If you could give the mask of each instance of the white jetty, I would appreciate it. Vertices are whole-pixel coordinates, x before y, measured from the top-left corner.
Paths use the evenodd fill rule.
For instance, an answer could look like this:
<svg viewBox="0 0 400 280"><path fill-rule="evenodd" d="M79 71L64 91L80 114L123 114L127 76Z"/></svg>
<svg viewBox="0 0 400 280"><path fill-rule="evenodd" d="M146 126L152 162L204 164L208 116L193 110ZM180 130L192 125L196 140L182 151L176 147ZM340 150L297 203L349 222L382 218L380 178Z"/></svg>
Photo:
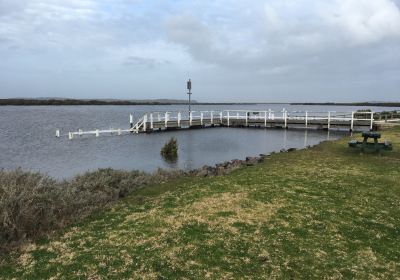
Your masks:
<svg viewBox="0 0 400 280"><path fill-rule="evenodd" d="M291 111L283 110L278 112L271 110L262 111L242 110L224 110L222 111L189 111L147 112L135 122L132 113L130 116L130 127L126 129L113 129L84 131L80 130L66 134L70 140L78 136L93 135L97 137L101 134L109 134L120 135L130 133L149 133L159 131L186 129L218 127L245 127L268 128L278 128L287 129L291 128L312 129L321 129L325 130L336 129L347 129L351 131L362 130L368 129L372 130L374 126L374 112L334 112L336 111L325 112ZM56 130L56 136L61 137L60 130Z"/></svg>

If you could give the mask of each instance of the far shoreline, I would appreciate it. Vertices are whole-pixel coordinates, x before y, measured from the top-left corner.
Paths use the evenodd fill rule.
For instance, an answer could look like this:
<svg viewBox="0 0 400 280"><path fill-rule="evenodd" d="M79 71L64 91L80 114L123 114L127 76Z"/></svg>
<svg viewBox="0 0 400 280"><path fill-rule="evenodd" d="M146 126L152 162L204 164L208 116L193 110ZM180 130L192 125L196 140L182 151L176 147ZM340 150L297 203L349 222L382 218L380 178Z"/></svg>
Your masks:
<svg viewBox="0 0 400 280"><path fill-rule="evenodd" d="M123 100L117 99L113 100L107 99L80 99L58 98L39 99L31 98L10 98L8 99L0 99L0 106L111 106L143 106L147 105L151 106L162 105L188 105L188 101L184 100L161 99L147 100ZM192 101L192 105L251 105L274 104L302 105L313 106L363 106L386 107L400 107L400 102L314 102L239 102L202 102Z"/></svg>

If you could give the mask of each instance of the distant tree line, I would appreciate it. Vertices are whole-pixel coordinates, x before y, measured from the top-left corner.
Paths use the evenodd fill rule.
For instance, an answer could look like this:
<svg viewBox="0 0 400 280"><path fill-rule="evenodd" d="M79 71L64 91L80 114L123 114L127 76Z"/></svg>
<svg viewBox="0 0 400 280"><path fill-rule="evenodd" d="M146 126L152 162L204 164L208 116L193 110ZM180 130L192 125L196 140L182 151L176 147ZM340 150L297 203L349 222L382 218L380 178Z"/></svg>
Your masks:
<svg viewBox="0 0 400 280"><path fill-rule="evenodd" d="M329 102L325 103L291 103L291 105L321 105L340 106L374 106L393 107L400 107L400 102L362 102L344 103L340 103Z"/></svg>
<svg viewBox="0 0 400 280"><path fill-rule="evenodd" d="M174 102L164 101L151 101L153 100L145 101L141 101L119 100L99 100L95 99L91 100L69 99L0 99L0 106L7 106L5 105L14 106L35 106L48 105L52 106L65 105L163 105L186 104L183 102L178 101Z"/></svg>

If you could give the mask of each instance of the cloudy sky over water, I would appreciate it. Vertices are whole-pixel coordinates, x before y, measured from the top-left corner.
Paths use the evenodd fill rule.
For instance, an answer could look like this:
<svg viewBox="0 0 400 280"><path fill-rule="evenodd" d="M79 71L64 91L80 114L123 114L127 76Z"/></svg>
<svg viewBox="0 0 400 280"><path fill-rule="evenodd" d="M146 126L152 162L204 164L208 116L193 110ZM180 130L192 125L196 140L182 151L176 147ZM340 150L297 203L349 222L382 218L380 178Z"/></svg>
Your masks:
<svg viewBox="0 0 400 280"><path fill-rule="evenodd" d="M185 80L190 77L193 81L193 98L200 101L277 101L281 102L302 101L400 101L400 0L246 0L198 1L176 0L0 0L0 98L19 97L123 98L128 99L167 98L185 99Z"/></svg>

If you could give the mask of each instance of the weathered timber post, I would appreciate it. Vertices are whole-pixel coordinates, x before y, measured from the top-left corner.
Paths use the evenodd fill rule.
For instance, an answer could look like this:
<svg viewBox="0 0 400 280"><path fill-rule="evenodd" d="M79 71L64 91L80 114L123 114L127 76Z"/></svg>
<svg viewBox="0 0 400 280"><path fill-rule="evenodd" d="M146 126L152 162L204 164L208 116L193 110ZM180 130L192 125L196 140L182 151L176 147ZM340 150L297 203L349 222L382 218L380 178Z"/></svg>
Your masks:
<svg viewBox="0 0 400 280"><path fill-rule="evenodd" d="M192 126L193 114L191 110L189 113L189 125Z"/></svg>
<svg viewBox="0 0 400 280"><path fill-rule="evenodd" d="M96 137L99 137L99 129L96 129L95 133Z"/></svg>
<svg viewBox="0 0 400 280"><path fill-rule="evenodd" d="M211 125L213 125L213 111L210 112L210 117Z"/></svg>
<svg viewBox="0 0 400 280"><path fill-rule="evenodd" d="M178 112L178 125L180 128L181 122L181 112Z"/></svg>
<svg viewBox="0 0 400 280"><path fill-rule="evenodd" d="M69 132L69 140L72 140L73 138L73 133L71 132Z"/></svg>
<svg viewBox="0 0 400 280"><path fill-rule="evenodd" d="M200 112L200 120L202 126L203 124L203 112Z"/></svg>
<svg viewBox="0 0 400 280"><path fill-rule="evenodd" d="M143 129L146 133L147 129L147 120L148 122L147 114L145 114L143 118Z"/></svg>
<svg viewBox="0 0 400 280"><path fill-rule="evenodd" d="M165 112L165 128L169 127L168 126L168 112Z"/></svg>
<svg viewBox="0 0 400 280"><path fill-rule="evenodd" d="M56 137L59 138L60 138L60 131L58 128L56 131Z"/></svg>
<svg viewBox="0 0 400 280"><path fill-rule="evenodd" d="M153 113L150 113L150 127L152 131L154 127L153 117Z"/></svg>
<svg viewBox="0 0 400 280"><path fill-rule="evenodd" d="M227 112L227 125L229 128L230 124L230 114L228 110Z"/></svg>
<svg viewBox="0 0 400 280"><path fill-rule="evenodd" d="M119 137L122 133L121 129L119 127L118 132Z"/></svg>
<svg viewBox="0 0 400 280"><path fill-rule="evenodd" d="M284 125L287 130L288 125L287 127L287 112L285 109L284 114L284 120L285 124Z"/></svg>
<svg viewBox="0 0 400 280"><path fill-rule="evenodd" d="M350 131L353 131L354 125L354 110L351 114L351 126Z"/></svg>
<svg viewBox="0 0 400 280"><path fill-rule="evenodd" d="M265 111L264 114L264 125L266 128L267 124L267 111Z"/></svg>
<svg viewBox="0 0 400 280"><path fill-rule="evenodd" d="M371 117L370 128L371 132L373 128L374 114L375 113L371 112Z"/></svg>
<svg viewBox="0 0 400 280"><path fill-rule="evenodd" d="M134 115L130 114L130 127L132 130L133 126L133 116Z"/></svg>
<svg viewBox="0 0 400 280"><path fill-rule="evenodd" d="M249 112L246 112L246 126L248 126L248 120Z"/></svg>
<svg viewBox="0 0 400 280"><path fill-rule="evenodd" d="M306 111L305 114L305 125L307 129L308 127L308 111Z"/></svg>
<svg viewBox="0 0 400 280"><path fill-rule="evenodd" d="M223 113L221 110L220 115L220 123L223 124Z"/></svg>
<svg viewBox="0 0 400 280"><path fill-rule="evenodd" d="M328 127L327 127L329 131L330 127L331 117L331 113L329 110L328 115Z"/></svg>

